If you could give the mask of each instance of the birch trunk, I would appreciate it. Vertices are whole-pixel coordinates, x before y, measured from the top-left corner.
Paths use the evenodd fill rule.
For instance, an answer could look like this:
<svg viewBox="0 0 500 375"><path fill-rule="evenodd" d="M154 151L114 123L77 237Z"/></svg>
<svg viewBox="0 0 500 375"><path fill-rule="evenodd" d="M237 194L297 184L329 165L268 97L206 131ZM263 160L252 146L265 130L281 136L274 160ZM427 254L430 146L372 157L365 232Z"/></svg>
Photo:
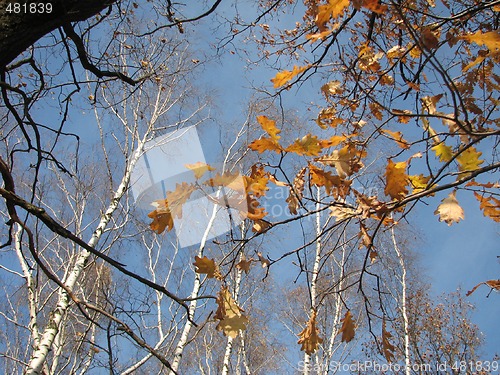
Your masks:
<svg viewBox="0 0 500 375"><path fill-rule="evenodd" d="M28 365L26 372L27 375L39 375L59 331L65 315L70 305L71 300L69 296L63 289L59 289L57 305L50 315L51 316L37 346L34 351ZM106 211L95 229L91 238L88 242L88 245L95 248L111 219L118 206L121 199L126 193L128 188L131 172L143 151L144 143L145 142L141 141L126 167L122 178ZM87 262L91 254L88 250L82 249L79 253L76 261L64 283L67 288L71 290L73 289Z"/></svg>
<svg viewBox="0 0 500 375"><path fill-rule="evenodd" d="M400 303L403 320L404 338L404 345L405 367L405 375L411 375L410 350L409 323L407 308L407 274L406 265L402 254L397 243L395 235L394 228L391 228L391 238L393 243L394 249L397 255L401 268L402 273L401 278L402 295Z"/></svg>
<svg viewBox="0 0 500 375"><path fill-rule="evenodd" d="M321 206L320 204L321 192L320 188L317 188L316 193L316 197L317 203L316 203L315 226L316 233L315 252L314 262L313 269L310 286L311 308L310 315L315 311L316 307L317 282L320 264L322 247L321 238L321 234L322 230L321 225L321 214L320 210ZM304 353L304 374L308 375L311 363L311 357L308 353Z"/></svg>

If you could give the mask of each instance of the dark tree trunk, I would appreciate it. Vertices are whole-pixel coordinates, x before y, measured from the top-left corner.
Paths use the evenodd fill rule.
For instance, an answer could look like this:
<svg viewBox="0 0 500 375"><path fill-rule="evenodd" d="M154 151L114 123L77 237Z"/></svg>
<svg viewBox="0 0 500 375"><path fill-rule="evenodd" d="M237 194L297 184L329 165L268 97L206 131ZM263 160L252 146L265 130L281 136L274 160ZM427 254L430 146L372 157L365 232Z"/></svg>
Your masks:
<svg viewBox="0 0 500 375"><path fill-rule="evenodd" d="M69 22L81 21L93 16L112 4L118 0L40 0L36 1L18 0L0 0L0 70L2 70L25 50L46 34ZM24 6L19 13L7 12L7 7L9 3L27 4L34 3L52 4L52 13L29 13L29 5L27 8L28 12L24 13Z"/></svg>

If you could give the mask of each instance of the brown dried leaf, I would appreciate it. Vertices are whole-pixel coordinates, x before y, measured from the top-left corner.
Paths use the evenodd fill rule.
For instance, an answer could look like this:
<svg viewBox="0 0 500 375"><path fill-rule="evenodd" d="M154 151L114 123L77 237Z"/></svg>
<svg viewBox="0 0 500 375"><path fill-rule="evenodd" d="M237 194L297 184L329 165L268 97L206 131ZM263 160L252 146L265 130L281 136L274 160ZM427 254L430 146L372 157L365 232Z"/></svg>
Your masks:
<svg viewBox="0 0 500 375"><path fill-rule="evenodd" d="M345 315L343 319L341 320L342 324L341 329L340 327L339 333L343 333L342 334L341 342L349 342L354 338L355 334L355 324L353 320L351 312L348 310Z"/></svg>
<svg viewBox="0 0 500 375"><path fill-rule="evenodd" d="M393 362L394 360L394 355L395 347L390 341L392 334L386 330L386 322L384 318L382 326L382 342L383 352L384 356L389 363Z"/></svg>
<svg viewBox="0 0 500 375"><path fill-rule="evenodd" d="M209 258L205 256L202 258L195 256L195 262L192 264L196 267L194 272L201 274L206 274L208 278L215 278L221 281L223 278L218 266L213 259L209 259Z"/></svg>
<svg viewBox="0 0 500 375"><path fill-rule="evenodd" d="M319 335L319 331L316 326L316 311L313 311L307 323L306 327L298 336L300 337L297 343L301 345L301 350L310 355L314 353L317 349L319 345L324 341Z"/></svg>

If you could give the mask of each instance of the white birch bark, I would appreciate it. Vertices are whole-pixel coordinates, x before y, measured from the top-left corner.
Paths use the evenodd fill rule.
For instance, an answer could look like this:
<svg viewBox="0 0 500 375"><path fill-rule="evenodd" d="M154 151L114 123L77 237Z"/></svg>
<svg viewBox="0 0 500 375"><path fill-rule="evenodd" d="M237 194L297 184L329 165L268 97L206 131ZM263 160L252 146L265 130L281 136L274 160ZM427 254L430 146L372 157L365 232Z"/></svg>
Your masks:
<svg viewBox="0 0 500 375"><path fill-rule="evenodd" d="M223 361L222 375L228 375L230 367L230 360L233 344L234 339L231 337L227 337L225 352L224 356ZM242 274L243 270L241 268L237 268L237 271L235 281L235 285L233 295L235 302L238 303L240 287L242 278ZM243 260L243 252L240 256L240 261ZM244 229L241 230L244 232Z"/></svg>
<svg viewBox="0 0 500 375"><path fill-rule="evenodd" d="M184 350L189 338L189 335L193 326L192 322L187 318L181 335L181 336L176 346L173 359L171 363L173 371L170 371L169 375L174 375L174 371L177 372L181 361ZM198 302L195 298L198 297L201 285L201 280L199 274L194 273L194 279L193 288L191 292L190 298L192 298L189 305L189 316L193 321ZM214 206L210 219L204 234L201 240L197 255L203 258L203 253L208 236L216 217L218 209L217 206ZM227 150L223 163L222 173L224 172L231 157L233 148L235 147L244 133L249 119L247 118L230 147ZM220 195L220 190L215 194L217 199Z"/></svg>
<svg viewBox="0 0 500 375"><path fill-rule="evenodd" d="M34 350L26 371L26 375L39 375L49 352L60 329L61 324L70 304L71 300L68 294L63 289L59 289L58 295L59 295L57 304L41 337L38 345ZM126 193L129 184L131 172L143 151L144 142L140 141L136 150L130 159L129 164L125 167L125 171L123 176L106 211L102 217L90 240L88 241L88 245L95 248L118 206L121 199ZM76 261L64 283L67 288L71 290L73 289L87 262L91 254L88 250L82 249L79 254Z"/></svg>
<svg viewBox="0 0 500 375"><path fill-rule="evenodd" d="M322 247L321 236L322 229L321 224L321 214L320 209L321 207L320 202L321 196L321 192L320 188L317 188L316 193L316 211L318 211L315 215L315 228L316 232L315 253L313 269L310 286L311 309L310 314L312 314L316 307L317 282L320 264ZM308 375L311 364L312 356L304 352L304 374Z"/></svg>
<svg viewBox="0 0 500 375"><path fill-rule="evenodd" d="M401 290L402 294L400 303L401 307L401 311L403 319L404 341L405 371L405 375L411 375L410 350L409 323L407 308L407 273L406 266L403 255L400 250L396 240L394 228L392 226L391 231L391 238L393 243L394 249L397 255L401 268Z"/></svg>

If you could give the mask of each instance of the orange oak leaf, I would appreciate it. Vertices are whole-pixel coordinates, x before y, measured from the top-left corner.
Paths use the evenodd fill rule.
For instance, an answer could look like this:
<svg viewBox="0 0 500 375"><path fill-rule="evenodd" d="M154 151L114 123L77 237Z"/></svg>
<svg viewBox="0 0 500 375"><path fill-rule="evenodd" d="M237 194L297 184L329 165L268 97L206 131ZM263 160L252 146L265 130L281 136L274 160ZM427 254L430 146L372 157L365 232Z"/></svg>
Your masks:
<svg viewBox="0 0 500 375"><path fill-rule="evenodd" d="M450 227L454 222L458 222L464 219L464 212L457 200L455 196L457 191L454 191L449 194L449 196L443 199L441 204L438 207L434 213L435 215L439 215L439 221L445 221Z"/></svg>
<svg viewBox="0 0 500 375"><path fill-rule="evenodd" d="M479 45L484 45L491 51L500 50L500 31L493 31L485 32L477 31L476 33L460 37L460 38L469 42L473 42Z"/></svg>
<svg viewBox="0 0 500 375"><path fill-rule="evenodd" d="M500 279L498 280L489 280L478 284L471 290L466 293L466 296L468 296L472 294L478 287L482 285L486 285L495 290L500 291Z"/></svg>
<svg viewBox="0 0 500 375"><path fill-rule="evenodd" d="M171 231L174 226L173 218L171 213L168 207L166 200L161 201L156 202L162 202L160 205L159 203L156 209L148 214L149 219L150 218L154 220L150 224L151 229L158 234L163 233L167 228L167 231Z"/></svg>
<svg viewBox="0 0 500 375"><path fill-rule="evenodd" d="M244 176L245 185L247 193L251 193L255 196L258 197L264 196L269 189L266 184L269 182L269 176L262 166L252 165L250 176Z"/></svg>
<svg viewBox="0 0 500 375"><path fill-rule="evenodd" d="M407 149L410 148L410 144L403 138L403 134L401 132L393 131L385 129L381 129L381 132L386 134L390 136L389 138L395 141L399 147L403 149Z"/></svg>
<svg viewBox="0 0 500 375"><path fill-rule="evenodd" d="M301 345L301 350L310 355L314 353L318 349L319 345L324 341L319 335L319 331L316 325L316 311L313 311L309 319L305 328L299 334L299 339L297 343Z"/></svg>
<svg viewBox="0 0 500 375"><path fill-rule="evenodd" d="M264 131L274 140L277 140L281 137L278 135L281 131L276 126L276 122L273 120L268 118L267 116L262 115L256 117L257 121L261 126Z"/></svg>
<svg viewBox="0 0 500 375"><path fill-rule="evenodd" d="M265 208L261 207L259 207L259 202L254 198L250 195L248 195L247 198L247 212L241 212L242 215L247 218L251 220L256 221L261 219L267 215L267 212L265 212Z"/></svg>
<svg viewBox="0 0 500 375"><path fill-rule="evenodd" d="M383 14L387 12L388 8L386 5L381 4L380 0L363 0L362 5L365 8L369 10L378 14Z"/></svg>
<svg viewBox="0 0 500 375"><path fill-rule="evenodd" d="M332 172L326 171L311 164L309 164L310 180L313 185L320 187L325 187L327 194L332 194L336 198L340 197L345 198L349 194L350 188L352 181L348 180L345 180L338 176L332 175Z"/></svg>
<svg viewBox="0 0 500 375"><path fill-rule="evenodd" d="M384 193L394 199L400 200L405 197L408 193L407 187L408 183L408 176L406 172L407 163L403 161L403 162L394 163L391 159L389 159L385 174L386 180L386 184L385 188Z"/></svg>
<svg viewBox="0 0 500 375"><path fill-rule="evenodd" d="M295 142L286 148L285 151L295 153L299 155L312 156L316 156L321 153L322 149L320 145L317 137L310 134L307 135L299 139L295 140Z"/></svg>
<svg viewBox="0 0 500 375"><path fill-rule="evenodd" d="M345 315L343 319L342 320L341 319L342 325L339 331L342 335L341 340L343 342L349 342L354 338L355 334L355 325L352 316L351 312L348 310Z"/></svg>
<svg viewBox="0 0 500 375"><path fill-rule="evenodd" d="M294 67L292 71L284 70L280 72L277 73L275 77L270 81L274 84L274 88L278 88L285 85L292 79L299 74L303 72L309 68L310 67L309 65L301 67L295 66Z"/></svg>
<svg viewBox="0 0 500 375"><path fill-rule="evenodd" d="M195 267L195 272L201 274L206 274L208 278L215 278L222 281L223 278L218 266L213 259L209 259L209 258L205 256L201 258L202 257L195 256L195 261L193 264Z"/></svg>
<svg viewBox="0 0 500 375"><path fill-rule="evenodd" d="M279 154L283 149L282 148L275 140L269 137L263 137L261 138L253 141L248 147L253 150L262 153L266 151L273 151Z"/></svg>
<svg viewBox="0 0 500 375"><path fill-rule="evenodd" d="M500 222L500 200L491 195L488 198L474 191L474 195L480 203L480 208L483 212L483 215L490 218L496 222Z"/></svg>
<svg viewBox="0 0 500 375"><path fill-rule="evenodd" d="M349 5L349 0L328 0L328 3L317 6L317 12L315 22L320 31L326 31L326 24L332 19L336 19L342 16L345 10Z"/></svg>

